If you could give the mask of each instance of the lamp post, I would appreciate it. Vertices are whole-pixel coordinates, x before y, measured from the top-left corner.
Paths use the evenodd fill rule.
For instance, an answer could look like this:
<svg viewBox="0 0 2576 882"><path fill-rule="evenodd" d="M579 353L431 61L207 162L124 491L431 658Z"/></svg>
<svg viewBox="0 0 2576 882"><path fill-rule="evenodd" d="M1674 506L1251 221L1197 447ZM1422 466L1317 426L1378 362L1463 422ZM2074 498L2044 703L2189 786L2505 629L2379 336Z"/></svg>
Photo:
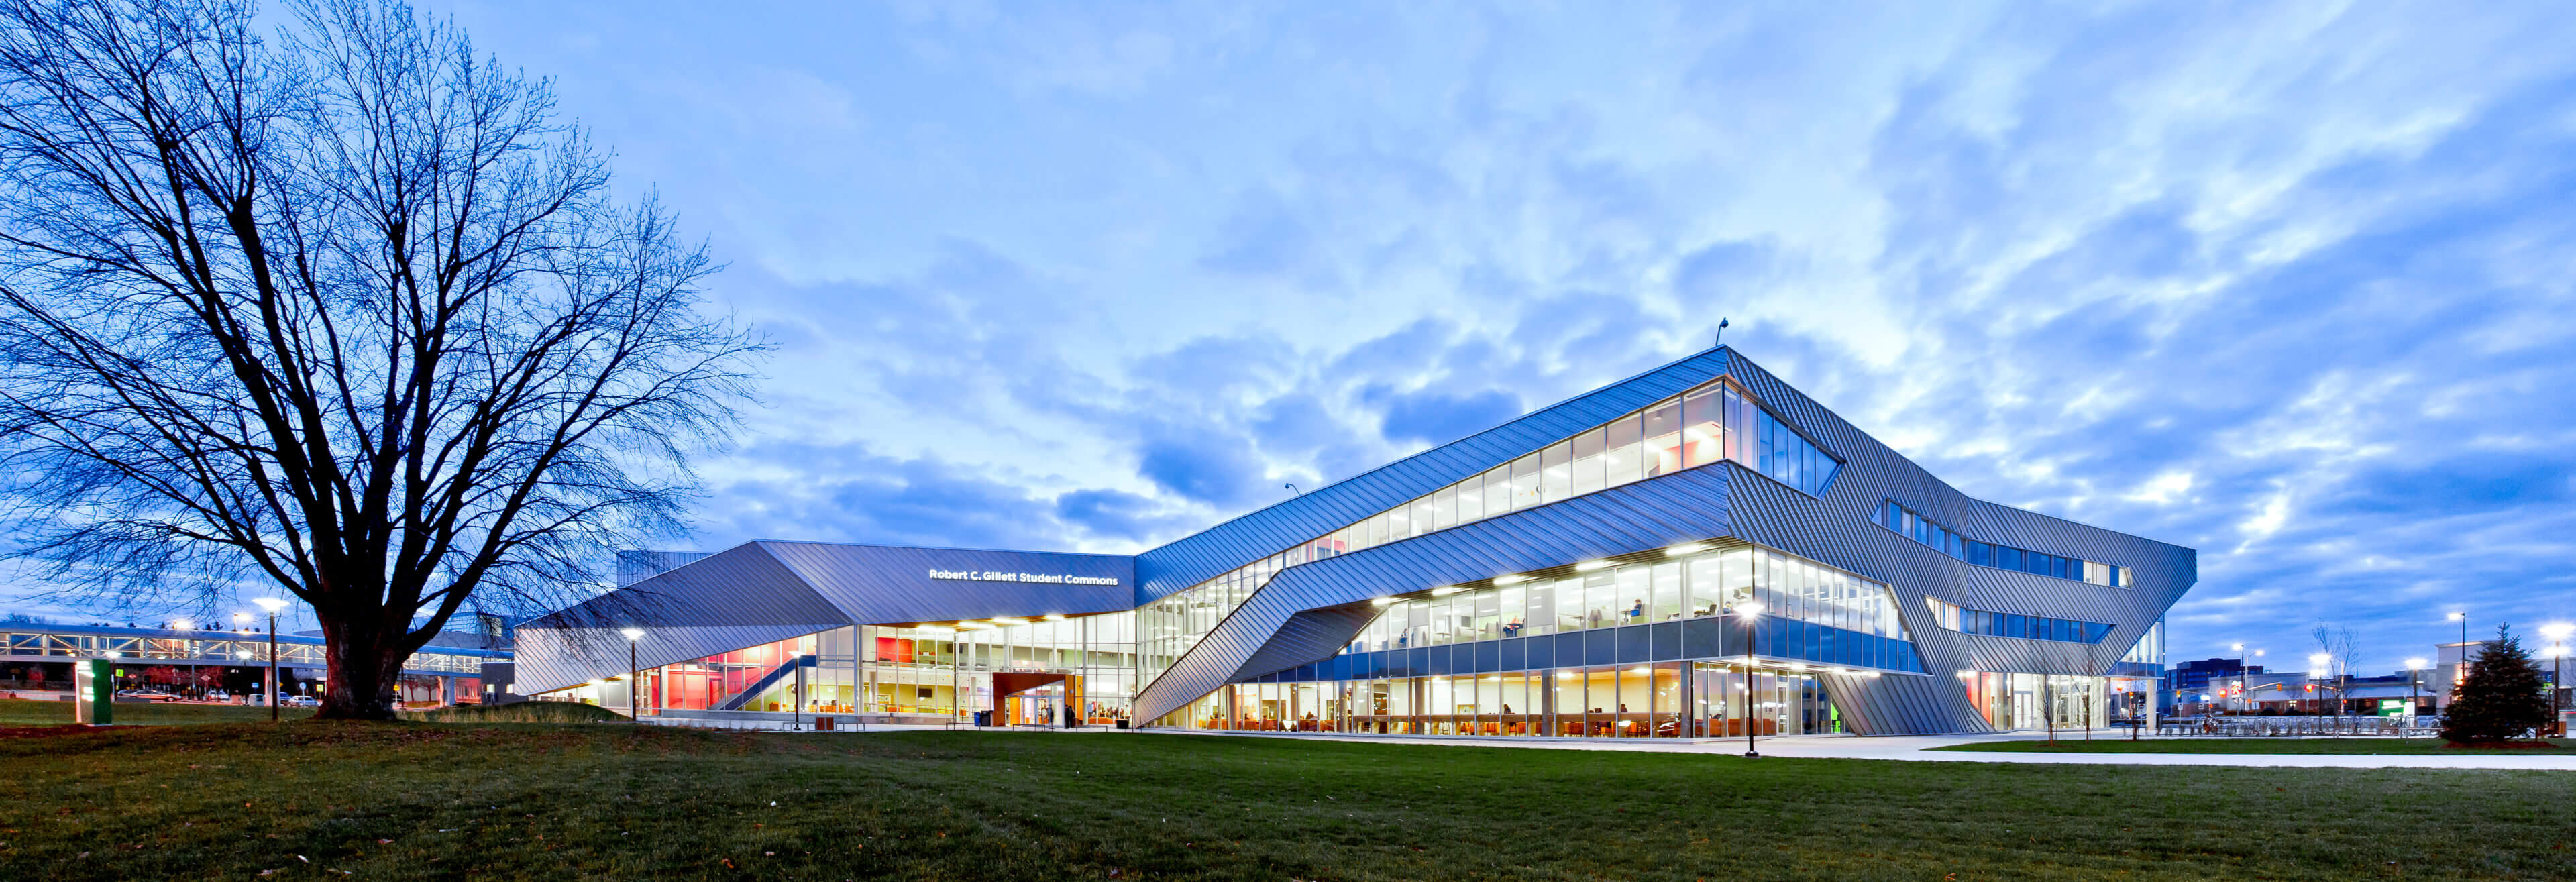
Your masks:
<svg viewBox="0 0 2576 882"><path fill-rule="evenodd" d="M236 611L231 617L237 633L249 633L252 618L248 613ZM241 660L247 662L253 655L246 649L237 651L237 657Z"/></svg>
<svg viewBox="0 0 2576 882"><path fill-rule="evenodd" d="M2459 682L2463 679L2468 662L2468 621L2464 611L2454 611L2447 614L2446 619L2460 623L2461 633L2458 650L2458 658L2454 666L2454 695Z"/></svg>
<svg viewBox="0 0 2576 882"><path fill-rule="evenodd" d="M287 601L272 597L255 598L253 603L267 612L268 622L268 671L266 681L266 700L271 710L273 724L281 719L278 704L278 669L277 614L288 605Z"/></svg>
<svg viewBox="0 0 2576 882"><path fill-rule="evenodd" d="M2310 667L2309 674L2312 691L2318 693L2316 701L2317 706L2311 709L2318 715L2322 715L2322 690L2317 689L2316 683L2330 675L2332 656L2325 653L2316 653L2309 657Z"/></svg>
<svg viewBox="0 0 2576 882"><path fill-rule="evenodd" d="M2410 724L2417 715L2418 716L2420 704L2420 675L2427 662L2420 657L2412 657L2406 660L2406 665L2410 675L2410 700L2407 711Z"/></svg>
<svg viewBox="0 0 2576 882"><path fill-rule="evenodd" d="M2240 715L2251 712L2251 675L2247 663L2248 657L2246 644L2240 642L2232 644L2232 648L2239 653L2239 709ZM2260 657L2264 655L2264 650L2256 649L2251 652L2252 657Z"/></svg>
<svg viewBox="0 0 2576 882"><path fill-rule="evenodd" d="M1761 603L1754 601L1748 601L1737 605L1735 612L1745 625L1747 634L1744 672L1745 686L1745 704L1744 723L1746 731L1747 749L1743 755L1749 758L1760 756L1755 747L1753 671L1755 662L1755 623L1764 608Z"/></svg>
<svg viewBox="0 0 2576 882"><path fill-rule="evenodd" d="M637 643L645 632L641 629L629 627L620 631L630 641L630 668L629 689L630 720L640 724L640 714L638 708L638 693L640 689L640 669L637 662Z"/></svg>
<svg viewBox="0 0 2576 882"><path fill-rule="evenodd" d="M2559 694L2563 686L2563 658L2568 653L2567 640L2572 634L2576 634L2576 624L2564 623L2554 623L2541 627L2541 633L2553 642L2547 651L2553 662L2551 682L2551 708L2553 712L2563 710L2564 703Z"/></svg>

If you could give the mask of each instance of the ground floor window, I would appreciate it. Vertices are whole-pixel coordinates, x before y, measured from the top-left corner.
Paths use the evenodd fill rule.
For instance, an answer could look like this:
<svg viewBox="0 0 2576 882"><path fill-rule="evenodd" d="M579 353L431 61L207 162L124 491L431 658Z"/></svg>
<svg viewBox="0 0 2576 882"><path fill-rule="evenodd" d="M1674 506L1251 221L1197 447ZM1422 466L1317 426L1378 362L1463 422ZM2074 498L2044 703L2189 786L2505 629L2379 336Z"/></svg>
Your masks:
<svg viewBox="0 0 2576 882"><path fill-rule="evenodd" d="M1748 677L1742 666L1703 662L1677 662L1646 665L1553 669L1506 673L1301 683L1241 684L1221 689L1164 719L1165 724L1220 730L1446 736L1660 738L1795 734L1825 734L1843 731L1820 678L1794 670L1757 668Z"/></svg>
<svg viewBox="0 0 2576 882"><path fill-rule="evenodd" d="M2118 711L2110 699L2115 684L2103 677L1961 671L1959 675L1967 690L1970 703L1994 728L2012 730L2059 728L2072 729L2101 728L2112 726Z"/></svg>

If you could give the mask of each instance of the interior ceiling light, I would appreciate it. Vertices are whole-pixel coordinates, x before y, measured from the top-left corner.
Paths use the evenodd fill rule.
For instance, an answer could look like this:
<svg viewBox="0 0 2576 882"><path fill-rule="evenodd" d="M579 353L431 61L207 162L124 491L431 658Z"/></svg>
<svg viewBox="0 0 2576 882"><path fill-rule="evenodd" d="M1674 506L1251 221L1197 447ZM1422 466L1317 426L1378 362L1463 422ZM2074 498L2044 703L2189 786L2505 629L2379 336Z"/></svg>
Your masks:
<svg viewBox="0 0 2576 882"><path fill-rule="evenodd" d="M1393 604L1398 602L1398 598L1391 596L1383 596L1370 600L1371 604L1377 606L1384 606Z"/></svg>
<svg viewBox="0 0 2576 882"><path fill-rule="evenodd" d="M1679 556L1691 554L1706 550L1704 543L1693 542L1676 545L1666 548L1665 551L1668 556Z"/></svg>
<svg viewBox="0 0 2576 882"><path fill-rule="evenodd" d="M1436 597L1446 596L1466 590L1456 586L1445 586L1432 589L1430 595Z"/></svg>
<svg viewBox="0 0 2576 882"><path fill-rule="evenodd" d="M1594 560L1576 564L1574 569L1579 572L1596 570L1608 567L1612 565L1610 561L1606 560Z"/></svg>
<svg viewBox="0 0 2576 882"><path fill-rule="evenodd" d="M1497 586L1504 586L1519 583L1528 580L1527 576L1514 574L1495 577L1491 583Z"/></svg>

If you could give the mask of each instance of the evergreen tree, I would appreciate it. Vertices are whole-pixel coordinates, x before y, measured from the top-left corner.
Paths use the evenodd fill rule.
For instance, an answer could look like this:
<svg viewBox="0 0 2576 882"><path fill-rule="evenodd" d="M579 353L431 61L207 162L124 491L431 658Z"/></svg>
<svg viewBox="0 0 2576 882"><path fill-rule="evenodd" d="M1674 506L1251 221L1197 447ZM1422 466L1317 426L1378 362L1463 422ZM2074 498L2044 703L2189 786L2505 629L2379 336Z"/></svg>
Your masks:
<svg viewBox="0 0 2576 882"><path fill-rule="evenodd" d="M2543 674L2508 628L2499 628L2499 637L2484 643L2464 681L2457 687L2454 700L2445 713L2441 734L2445 740L2456 743L2498 742L2518 737L2549 723L2550 710Z"/></svg>

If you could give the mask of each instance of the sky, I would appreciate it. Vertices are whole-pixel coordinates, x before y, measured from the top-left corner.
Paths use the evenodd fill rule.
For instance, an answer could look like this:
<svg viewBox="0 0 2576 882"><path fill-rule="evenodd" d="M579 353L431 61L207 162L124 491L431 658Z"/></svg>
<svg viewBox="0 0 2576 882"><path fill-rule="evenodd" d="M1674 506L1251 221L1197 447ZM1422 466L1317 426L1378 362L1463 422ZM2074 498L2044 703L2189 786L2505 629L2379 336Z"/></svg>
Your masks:
<svg viewBox="0 0 2576 882"><path fill-rule="evenodd" d="M2474 634L2576 619L2576 295L2576 19L2544 4L1239 4L435 3L503 63L555 78L562 108L611 148L624 193L654 192L729 265L708 295L776 344L738 450L704 463L695 548L763 538L1133 552L1495 423L1707 347L1724 316L1729 344L1970 495L2199 549L2200 582L2169 614L2171 661L2226 655L2239 640L2299 668L2319 624L2359 633L2358 670L2383 673L2459 634L2445 612L2467 611Z"/></svg>

